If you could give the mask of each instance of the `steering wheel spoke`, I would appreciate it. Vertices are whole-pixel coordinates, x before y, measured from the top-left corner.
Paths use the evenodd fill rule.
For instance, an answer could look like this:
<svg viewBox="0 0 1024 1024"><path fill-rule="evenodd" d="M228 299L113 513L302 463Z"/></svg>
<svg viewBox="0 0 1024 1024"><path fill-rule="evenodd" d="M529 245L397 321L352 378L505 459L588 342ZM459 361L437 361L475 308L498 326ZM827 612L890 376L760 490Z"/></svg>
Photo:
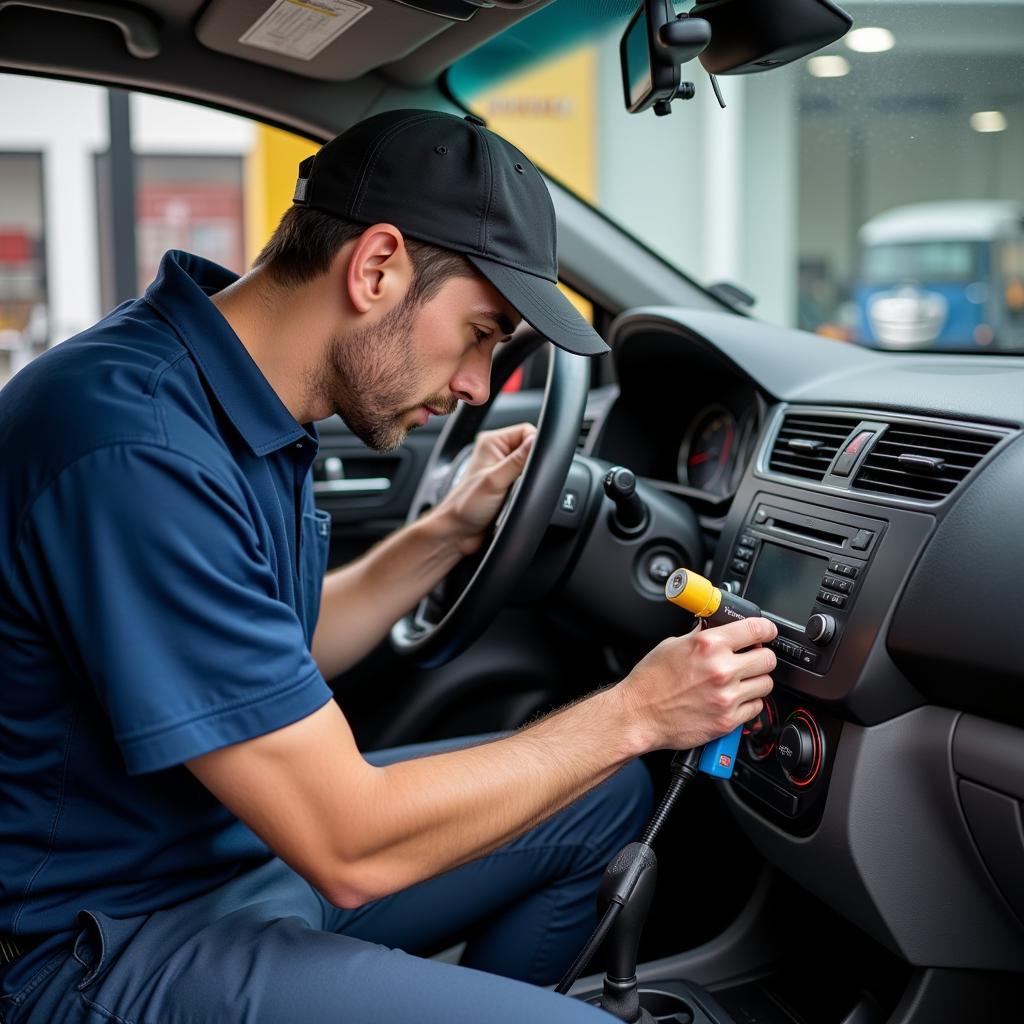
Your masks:
<svg viewBox="0 0 1024 1024"><path fill-rule="evenodd" d="M438 504L446 491L446 484L451 472L451 465L447 463L429 468L422 481L414 502L415 512L415 519L429 509Z"/></svg>

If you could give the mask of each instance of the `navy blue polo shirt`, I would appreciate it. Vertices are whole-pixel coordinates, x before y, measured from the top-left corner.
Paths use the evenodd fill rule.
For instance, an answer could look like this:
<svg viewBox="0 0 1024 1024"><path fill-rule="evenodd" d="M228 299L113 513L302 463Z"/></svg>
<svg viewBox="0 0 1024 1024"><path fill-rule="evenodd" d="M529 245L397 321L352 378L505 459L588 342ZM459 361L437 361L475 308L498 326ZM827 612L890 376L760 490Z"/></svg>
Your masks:
<svg viewBox="0 0 1024 1024"><path fill-rule="evenodd" d="M318 447L315 426L296 423L208 296L236 280L236 274L194 256L172 250L143 298L120 306L94 327L42 355L0 392L0 933L57 933L73 928L79 909L98 909L116 918L144 913L197 896L272 855L267 846L213 797L181 764L189 758L293 724L332 697L309 652L327 554L328 518L313 508L309 471Z"/></svg>

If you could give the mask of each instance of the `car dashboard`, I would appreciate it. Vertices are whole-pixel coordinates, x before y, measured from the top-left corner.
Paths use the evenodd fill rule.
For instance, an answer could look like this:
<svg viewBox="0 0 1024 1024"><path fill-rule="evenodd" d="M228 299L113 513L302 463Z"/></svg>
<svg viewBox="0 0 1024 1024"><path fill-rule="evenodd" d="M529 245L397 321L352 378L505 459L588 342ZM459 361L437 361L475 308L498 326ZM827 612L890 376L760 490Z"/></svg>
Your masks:
<svg viewBox="0 0 1024 1024"><path fill-rule="evenodd" d="M1024 362L1013 358L883 354L769 326L735 315L657 307L628 311L610 330L619 391L600 413L586 444L592 455L633 468L647 488L691 505L712 552L702 567L716 583L753 601L778 624L776 686L760 718L747 730L731 781L721 784L726 804L763 855L910 964L1015 971L1024 960L1024 685L1018 623L1024 604L1024 541L1016 525L1024 478Z"/></svg>

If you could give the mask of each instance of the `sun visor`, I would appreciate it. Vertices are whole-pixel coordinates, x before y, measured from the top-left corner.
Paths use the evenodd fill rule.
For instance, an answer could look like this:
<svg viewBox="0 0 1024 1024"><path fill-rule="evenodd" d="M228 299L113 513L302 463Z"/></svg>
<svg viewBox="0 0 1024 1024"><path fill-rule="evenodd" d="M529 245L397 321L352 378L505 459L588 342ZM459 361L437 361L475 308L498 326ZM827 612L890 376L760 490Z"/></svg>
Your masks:
<svg viewBox="0 0 1024 1024"><path fill-rule="evenodd" d="M445 17L415 9L393 0L282 0L214 0L205 9L196 26L196 38L209 49L312 78L334 81L353 80L380 66L397 61L458 22Z"/></svg>

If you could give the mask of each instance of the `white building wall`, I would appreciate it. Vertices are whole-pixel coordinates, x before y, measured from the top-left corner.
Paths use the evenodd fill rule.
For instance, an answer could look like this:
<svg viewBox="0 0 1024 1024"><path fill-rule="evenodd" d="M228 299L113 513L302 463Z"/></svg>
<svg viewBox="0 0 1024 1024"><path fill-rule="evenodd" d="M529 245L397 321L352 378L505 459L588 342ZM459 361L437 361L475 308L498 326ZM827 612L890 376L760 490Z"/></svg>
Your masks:
<svg viewBox="0 0 1024 1024"><path fill-rule="evenodd" d="M49 324L51 341L58 342L93 324L101 316L95 156L109 147L106 89L95 86L27 76L0 75L0 151L42 152ZM137 94L132 97L132 142L136 153L227 155L245 155L253 147L256 126L247 119L160 97ZM2 206L5 181L0 180L0 210Z"/></svg>
<svg viewBox="0 0 1024 1024"><path fill-rule="evenodd" d="M5 112L0 122L0 150L41 152L43 156L43 185L49 327L51 339L61 340L92 324L99 315L99 274L93 154L107 148L106 92L98 87L23 76L4 75L0 77L0 108Z"/></svg>
<svg viewBox="0 0 1024 1024"><path fill-rule="evenodd" d="M256 135L256 124L246 118L162 97L143 94L133 94L131 99L132 145L135 152L141 154L162 154L243 155L249 152L254 144Z"/></svg>

